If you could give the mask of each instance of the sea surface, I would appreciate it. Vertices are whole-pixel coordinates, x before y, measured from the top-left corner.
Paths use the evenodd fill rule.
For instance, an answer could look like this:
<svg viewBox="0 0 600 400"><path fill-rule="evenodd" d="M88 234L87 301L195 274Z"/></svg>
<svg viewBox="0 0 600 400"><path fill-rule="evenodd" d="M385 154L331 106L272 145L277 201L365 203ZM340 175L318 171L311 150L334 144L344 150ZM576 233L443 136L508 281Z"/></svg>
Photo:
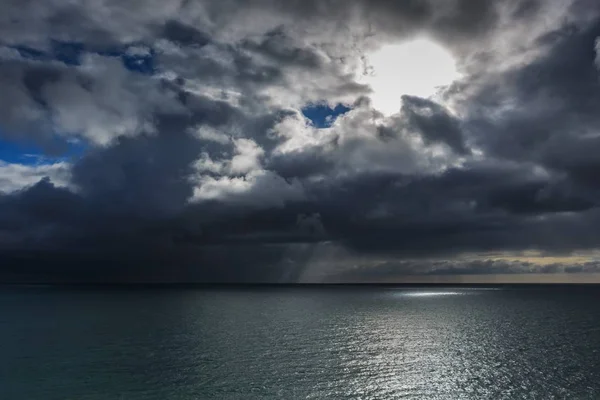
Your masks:
<svg viewBox="0 0 600 400"><path fill-rule="evenodd" d="M507 399L600 399L600 288L585 286L566 287L442 288L341 287L303 288L186 288L138 289L39 287L0 287L0 400L105 399Z"/></svg>

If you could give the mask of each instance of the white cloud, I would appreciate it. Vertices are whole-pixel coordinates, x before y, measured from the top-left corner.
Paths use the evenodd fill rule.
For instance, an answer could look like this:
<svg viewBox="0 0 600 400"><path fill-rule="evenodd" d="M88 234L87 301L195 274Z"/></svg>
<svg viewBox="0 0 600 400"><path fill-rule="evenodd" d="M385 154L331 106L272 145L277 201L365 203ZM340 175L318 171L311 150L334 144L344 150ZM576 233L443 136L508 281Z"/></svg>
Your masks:
<svg viewBox="0 0 600 400"><path fill-rule="evenodd" d="M0 160L0 192L5 194L17 191L35 184L44 178L48 177L55 186L64 187L69 186L70 180L70 174L71 164L64 162L60 162L52 164L40 165L26 165L14 163L8 163Z"/></svg>
<svg viewBox="0 0 600 400"><path fill-rule="evenodd" d="M237 139L233 142L235 143L235 149L236 153L230 162L229 170L231 174L235 175L240 174L245 174L261 168L261 163L260 159L264 154L264 150L257 145L253 140L247 139Z"/></svg>
<svg viewBox="0 0 600 400"><path fill-rule="evenodd" d="M203 152L201 156L193 165L196 173L189 178L195 185L194 192L190 202L198 202L206 200L217 200L229 203L247 205L254 207L281 207L288 201L304 199L304 191L299 181L288 182L274 172L264 170L261 160L265 152L257 143L250 139L233 139L234 147L234 153L230 160L214 161L207 152Z"/></svg>
<svg viewBox="0 0 600 400"><path fill-rule="evenodd" d="M189 131L192 135L196 136L198 139L215 142L221 144L226 144L230 142L230 138L224 133L216 129L209 126L201 126L193 128L192 127Z"/></svg>
<svg viewBox="0 0 600 400"><path fill-rule="evenodd" d="M252 172L261 170L262 166L261 159L266 152L251 139L239 138L241 139L233 139L234 149L234 153L230 160L214 161L208 152L203 152L198 160L194 162L194 166L195 170L201 173L207 171L223 174L231 176L244 175ZM224 138L215 131L207 130L209 131L201 131L205 137L207 134L211 140L218 139L217 142Z"/></svg>
<svg viewBox="0 0 600 400"><path fill-rule="evenodd" d="M305 199L304 189L299 181L288 182L278 175L270 171L258 170L249 173L244 177L214 177L203 175L197 178L197 184L191 202L199 202L209 200L218 200L226 203L255 208L283 207L286 203Z"/></svg>

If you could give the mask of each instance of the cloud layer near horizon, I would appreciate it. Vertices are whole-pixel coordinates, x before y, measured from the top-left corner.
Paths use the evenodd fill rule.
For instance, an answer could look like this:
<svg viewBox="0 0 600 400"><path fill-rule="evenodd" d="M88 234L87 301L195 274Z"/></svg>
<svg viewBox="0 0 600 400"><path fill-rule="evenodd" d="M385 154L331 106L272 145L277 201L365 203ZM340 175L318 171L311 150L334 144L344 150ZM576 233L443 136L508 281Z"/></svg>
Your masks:
<svg viewBox="0 0 600 400"><path fill-rule="evenodd" d="M0 161L0 271L0 277L17 280L232 281L352 281L405 274L598 272L594 260L568 262L565 256L596 250L600 233L600 116L600 5L586 0L555 1L509 0L486 2L465 0L396 2L383 0L323 1L86 1L71 3L10 1L0 5L0 140L38 145L49 158L33 164ZM381 46L423 36L439 42L455 56L461 77L429 99L405 95L398 113L386 117L371 106L371 89L358 80L370 52ZM524 260L507 262L467 258L463 255L532 251L563 258L551 268ZM324 104L350 108L327 126L316 126L301 112L306 106ZM85 143L85 151L76 157L61 158L71 143Z"/></svg>

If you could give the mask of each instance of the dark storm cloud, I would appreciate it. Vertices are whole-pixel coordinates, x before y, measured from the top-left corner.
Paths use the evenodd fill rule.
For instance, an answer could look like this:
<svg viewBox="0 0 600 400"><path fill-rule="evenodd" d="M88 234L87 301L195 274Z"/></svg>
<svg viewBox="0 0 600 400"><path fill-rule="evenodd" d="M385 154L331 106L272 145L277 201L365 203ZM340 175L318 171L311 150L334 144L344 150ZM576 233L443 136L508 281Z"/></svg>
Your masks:
<svg viewBox="0 0 600 400"><path fill-rule="evenodd" d="M583 264L547 267L486 261L464 263L454 258L463 253L541 249L565 253L598 247L598 141L600 93L597 59L598 7L580 0L567 3L530 1L302 1L148 2L110 0L81 4L10 2L0 5L1 52L0 136L43 141L83 139L88 147L81 157L55 167L0 164L0 278L16 280L91 281L273 281L333 279L427 273L588 272L596 268ZM369 88L357 82L354 75L369 48L427 33L449 46L458 56L463 76L443 94L430 100L404 95L401 112L387 118L371 107ZM304 118L302 108L320 102L343 105L349 110L321 130ZM56 42L80 44L55 51ZM553 19L557 25L543 25L541 15ZM342 271L326 271L337 259Z"/></svg>
<svg viewBox="0 0 600 400"><path fill-rule="evenodd" d="M183 24L178 21L172 20L165 23L162 36L166 39L171 41L181 46L195 46L202 47L210 42L208 35L190 26Z"/></svg>
<svg viewBox="0 0 600 400"><path fill-rule="evenodd" d="M484 86L476 97L469 100L475 116L466 123L476 135L477 140L489 154L520 161L529 160L545 167L552 175L563 176L561 185L549 190L555 198L551 201L541 195L533 196L534 188L529 189L529 197L537 199L539 210L550 212L565 208L574 211L590 208L598 202L598 175L600 165L596 162L597 136L600 121L595 110L600 106L600 83L598 71L594 64L596 39L600 33L600 20L596 19L584 26L569 25L556 29L538 40L548 48L544 54L530 63L501 75L501 80ZM534 206L526 206L525 193L506 191L496 195L496 199L507 204L515 204L514 212ZM502 101L507 99L513 103L511 109L498 118L489 117ZM570 198L575 192L579 199Z"/></svg>
<svg viewBox="0 0 600 400"><path fill-rule="evenodd" d="M136 139L124 138L117 144L107 149L91 153L76 164L73 170L73 183L80 189L80 193L96 202L95 206L106 212L117 211L131 215L139 212L144 215L176 211L185 204L186 199L192 194L190 185L184 178L191 173L191 165L202 147L200 142L184 132L180 129L167 136L163 133L153 137L144 136Z"/></svg>
<svg viewBox="0 0 600 400"><path fill-rule="evenodd" d="M315 174L324 173L333 168L334 164L321 149L314 151L300 151L283 155L277 155L271 158L267 164L267 168L271 169L284 178L305 178Z"/></svg>
<svg viewBox="0 0 600 400"><path fill-rule="evenodd" d="M595 111L600 103L600 84L598 72L594 64L595 52L595 40L600 34L600 25L597 21L587 26L581 27L570 25L559 28L539 40L549 47L547 52L528 64L510 70L480 88L477 96L469 99L474 109L473 129L477 131L479 140L490 151L504 157L545 158L545 151L552 150L554 146L573 145L581 142L582 136L596 129L599 120ZM506 115L496 119L490 118L488 112L493 113L503 100L509 100L513 105Z"/></svg>

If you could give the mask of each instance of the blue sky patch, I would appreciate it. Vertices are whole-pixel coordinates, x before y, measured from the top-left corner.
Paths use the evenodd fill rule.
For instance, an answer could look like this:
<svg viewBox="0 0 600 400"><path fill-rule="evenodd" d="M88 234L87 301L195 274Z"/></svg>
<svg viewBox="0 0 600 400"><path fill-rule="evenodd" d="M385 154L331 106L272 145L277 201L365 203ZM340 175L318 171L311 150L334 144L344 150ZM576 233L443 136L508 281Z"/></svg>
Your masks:
<svg viewBox="0 0 600 400"><path fill-rule="evenodd" d="M152 75L156 72L155 61L155 53L153 49L149 49L148 54L140 54L122 53L121 58L123 64L128 70L142 74L148 75Z"/></svg>
<svg viewBox="0 0 600 400"><path fill-rule="evenodd" d="M9 46L18 51L21 57L28 59L32 59L40 61L48 61L51 59L45 52L26 46L22 46L19 45L15 46Z"/></svg>
<svg viewBox="0 0 600 400"><path fill-rule="evenodd" d="M114 48L98 51L97 54L108 57L116 57L120 58L125 68L133 72L149 75L156 73L155 60L155 53L154 49L148 48L148 53L142 52L128 51L137 47L135 46L125 46L122 48Z"/></svg>
<svg viewBox="0 0 600 400"><path fill-rule="evenodd" d="M313 125L318 128L323 128L330 127L337 117L346 113L352 109L342 104L337 104L334 108L330 108L327 104L316 104L303 108L302 111L303 115L312 122Z"/></svg>
<svg viewBox="0 0 600 400"><path fill-rule="evenodd" d="M0 138L0 161L29 165L51 164L62 161L67 161L81 157L88 147L86 142L81 140L73 141L67 141L58 137L48 146L54 150L51 154L45 151L42 147L30 142L20 141L13 141Z"/></svg>
<svg viewBox="0 0 600 400"><path fill-rule="evenodd" d="M52 55L55 60L60 61L68 65L81 65L81 57L85 50L83 43L72 42L52 41Z"/></svg>

